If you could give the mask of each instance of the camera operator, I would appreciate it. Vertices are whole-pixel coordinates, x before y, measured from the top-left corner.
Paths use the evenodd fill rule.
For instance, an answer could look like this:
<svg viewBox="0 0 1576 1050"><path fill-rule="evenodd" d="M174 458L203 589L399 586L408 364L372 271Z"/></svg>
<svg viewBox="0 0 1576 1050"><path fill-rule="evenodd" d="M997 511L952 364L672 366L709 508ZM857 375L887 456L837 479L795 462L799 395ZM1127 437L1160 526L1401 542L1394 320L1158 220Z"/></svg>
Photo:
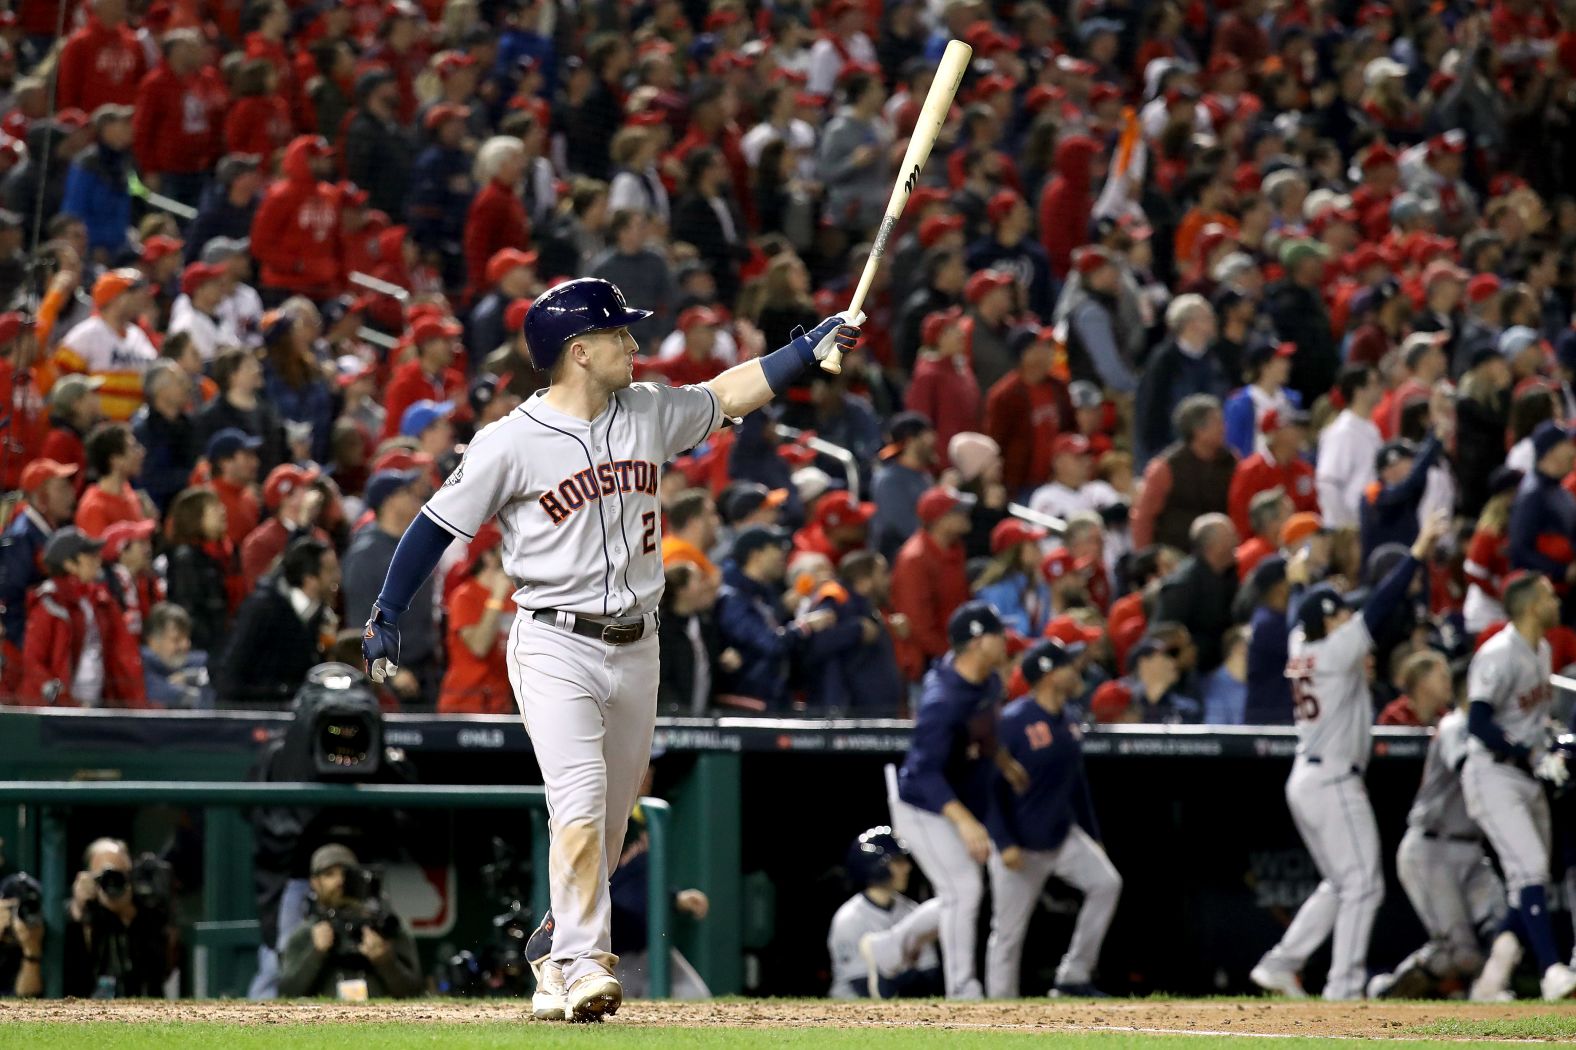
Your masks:
<svg viewBox="0 0 1576 1050"><path fill-rule="evenodd" d="M381 895L377 879L360 866L356 856L346 847L336 843L320 847L311 857L311 903L307 921L288 938L280 963L279 995L352 999L416 996L422 989L416 947L409 931Z"/></svg>
<svg viewBox="0 0 1576 1050"><path fill-rule="evenodd" d="M66 926L64 989L67 996L87 998L162 997L164 983L169 975L172 940L168 867L146 854L134 865L127 845L121 840L102 838L90 843L84 854L85 869L75 877Z"/></svg>
<svg viewBox="0 0 1576 1050"><path fill-rule="evenodd" d="M11 996L25 998L41 996L44 987L41 967L44 937L41 888L35 879L25 873L17 872L0 881L0 997Z"/></svg>

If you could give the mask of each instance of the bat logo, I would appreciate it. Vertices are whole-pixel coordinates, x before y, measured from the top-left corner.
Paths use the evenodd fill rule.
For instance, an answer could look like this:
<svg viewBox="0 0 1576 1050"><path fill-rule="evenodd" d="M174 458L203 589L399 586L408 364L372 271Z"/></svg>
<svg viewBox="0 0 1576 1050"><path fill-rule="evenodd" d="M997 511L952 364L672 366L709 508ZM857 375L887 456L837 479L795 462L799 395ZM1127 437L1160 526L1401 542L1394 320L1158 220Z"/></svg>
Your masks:
<svg viewBox="0 0 1576 1050"><path fill-rule="evenodd" d="M920 167L916 164L909 175L904 181L905 191L911 193L917 184L920 173Z"/></svg>

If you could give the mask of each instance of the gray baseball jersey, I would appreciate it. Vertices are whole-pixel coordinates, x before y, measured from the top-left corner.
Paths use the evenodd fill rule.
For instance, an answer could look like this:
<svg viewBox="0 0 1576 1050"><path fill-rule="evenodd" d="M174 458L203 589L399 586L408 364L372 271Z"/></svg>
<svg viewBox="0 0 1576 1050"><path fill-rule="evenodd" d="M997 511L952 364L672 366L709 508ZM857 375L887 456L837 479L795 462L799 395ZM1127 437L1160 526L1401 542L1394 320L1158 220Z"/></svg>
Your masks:
<svg viewBox="0 0 1576 1050"><path fill-rule="evenodd" d="M596 617L627 617L656 611L665 581L660 555L661 509L657 498L663 463L697 444L723 424L717 396L706 386L667 387L639 382L613 394L606 409L590 422L566 415L545 404L543 390L475 436L457 468L422 511L447 530L469 540L495 514L502 535L503 568L522 585L513 598L522 608L559 610Z"/></svg>
<svg viewBox="0 0 1576 1050"><path fill-rule="evenodd" d="M1466 716L1461 710L1448 712L1440 721L1428 749L1420 785L1407 818L1410 827L1444 836L1478 836L1482 833L1467 812L1460 779L1460 767L1466 756L1468 736Z"/></svg>
<svg viewBox="0 0 1576 1050"><path fill-rule="evenodd" d="M1468 672L1467 694L1470 702L1487 702L1494 710L1494 720L1511 743L1540 749L1552 702L1551 673L1551 646L1545 638L1535 651L1513 625L1507 625L1484 644L1473 657ZM1474 750L1489 750L1473 737L1468 744Z"/></svg>
<svg viewBox="0 0 1576 1050"><path fill-rule="evenodd" d="M1373 642L1362 615L1356 615L1318 641L1308 641L1300 626L1290 636L1286 674L1291 681L1296 725L1299 737L1297 752L1334 766L1353 766L1364 770L1371 755L1372 702L1365 663Z"/></svg>
<svg viewBox="0 0 1576 1050"><path fill-rule="evenodd" d="M868 975L867 966L859 950L859 942L863 936L888 930L920 907L914 901L901 894L895 894L891 909L882 909L862 893L857 893L840 906L830 925L827 944L832 963L832 979L829 994L832 998L862 998ZM935 947L928 944L921 953L915 968L926 969L939 965Z"/></svg>

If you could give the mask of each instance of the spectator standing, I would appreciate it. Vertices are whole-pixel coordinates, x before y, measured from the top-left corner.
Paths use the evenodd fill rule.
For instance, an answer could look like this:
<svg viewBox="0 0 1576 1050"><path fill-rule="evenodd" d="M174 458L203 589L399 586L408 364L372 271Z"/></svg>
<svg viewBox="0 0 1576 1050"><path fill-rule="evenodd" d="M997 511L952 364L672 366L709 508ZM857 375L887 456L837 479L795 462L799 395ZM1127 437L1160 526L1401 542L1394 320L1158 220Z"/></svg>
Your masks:
<svg viewBox="0 0 1576 1050"><path fill-rule="evenodd" d="M1223 641L1224 661L1204 682L1202 701L1203 705L1203 723L1213 725L1239 725L1244 723L1244 714L1248 690L1247 671L1248 628L1240 625L1231 628Z"/></svg>
<svg viewBox="0 0 1576 1050"><path fill-rule="evenodd" d="M935 425L937 449L945 449L955 435L976 430L980 415L980 389L970 364L970 348L974 323L960 309L945 311L926 317L922 331L922 346L905 398L906 410L923 415ZM943 455L942 466L948 465Z"/></svg>
<svg viewBox="0 0 1576 1050"><path fill-rule="evenodd" d="M81 219L87 228L89 249L95 261L112 264L128 245L128 230L131 225L131 197L128 180L135 170L130 149L133 142L132 107L124 105L106 104L93 111L94 144L76 156L67 171L65 195L62 202L62 212Z"/></svg>
<svg viewBox="0 0 1576 1050"><path fill-rule="evenodd" d="M344 610L347 622L360 622L370 611L399 541L431 491L425 474L421 469L376 471L368 481L365 491L365 506L375 514L374 521L357 532L344 556ZM402 695L402 702L433 702L439 685L440 659L432 581L430 576L414 594L409 612L402 620L401 669L413 676Z"/></svg>
<svg viewBox="0 0 1576 1050"><path fill-rule="evenodd" d="M1375 461L1376 480L1365 489L1359 515L1363 564L1378 546L1392 543L1408 546L1416 539L1420 525L1417 511L1424 497L1429 471L1442 448L1438 432L1430 434L1420 448L1405 440L1390 441L1383 445Z"/></svg>
<svg viewBox="0 0 1576 1050"><path fill-rule="evenodd" d="M258 451L261 441L237 429L230 428L220 431L211 438L204 453L209 467L209 484L225 507L227 523L227 537L231 546L237 548L257 525L260 519L260 509L254 489L259 475Z"/></svg>
<svg viewBox="0 0 1576 1050"><path fill-rule="evenodd" d="M641 303L653 315L630 326L631 333L641 346L655 346L671 325L677 294L668 262L661 253L648 246L652 223L644 214L631 210L613 210L608 224L609 248L590 261L589 275L609 281L624 291L628 300Z"/></svg>
<svg viewBox="0 0 1576 1050"><path fill-rule="evenodd" d="M464 147L471 110L466 106L440 102L428 109L421 122L430 141L415 158L411 170L407 212L411 237L425 251L438 253L442 257L445 285L458 288L464 285L463 221L477 189L472 177L473 157Z"/></svg>
<svg viewBox="0 0 1576 1050"><path fill-rule="evenodd" d="M45 437L41 452L45 458L77 468L75 487L79 493L86 481L87 467L85 440L88 433L103 417L98 391L104 384L104 377L74 374L60 376L49 391L50 429Z"/></svg>
<svg viewBox="0 0 1576 1050"><path fill-rule="evenodd" d="M1491 479L1498 468L1504 465L1504 446L1509 424L1511 376L1509 364L1491 344L1479 346L1471 352L1467 369L1460 379L1456 401L1457 435L1455 458L1456 473L1460 486L1460 513L1466 517L1477 517L1490 499Z"/></svg>
<svg viewBox="0 0 1576 1050"><path fill-rule="evenodd" d="M138 85L145 71L146 54L134 31L128 26L125 0L92 0L90 13L82 25L70 34L60 54L56 70L55 104L58 110L74 110L91 114L108 103L128 107L136 103Z"/></svg>
<svg viewBox="0 0 1576 1050"><path fill-rule="evenodd" d="M419 401L450 402L456 405L464 403L466 386L462 372L453 366L458 339L463 333L463 326L451 319L426 316L413 327L411 334L414 351L413 357L394 370L385 393L384 403L387 413L383 436L384 441L398 434L406 411Z"/></svg>
<svg viewBox="0 0 1576 1050"><path fill-rule="evenodd" d="M1507 620L1501 600L1503 588L1510 574L1508 530L1512 505L1523 479L1523 474L1501 465L1494 473L1488 489L1489 497L1476 519L1476 526L1466 549L1463 570L1467 583L1467 591L1462 611L1465 628L1469 636L1476 637L1493 625Z"/></svg>
<svg viewBox="0 0 1576 1050"><path fill-rule="evenodd" d="M285 423L299 423L311 427L310 458L318 463L329 460L329 440L335 415L334 400L315 351L315 344L321 328L320 316L315 306L305 300L291 299L274 315L265 315L264 336L263 393Z"/></svg>
<svg viewBox="0 0 1576 1050"><path fill-rule="evenodd" d="M107 528L120 521L135 522L150 518L152 508L144 502L145 498L131 483L140 476L146 451L126 424L107 424L90 435L86 445L89 467L98 480L85 489L78 503L75 519L76 524L89 538L102 539Z"/></svg>
<svg viewBox="0 0 1576 1050"><path fill-rule="evenodd" d="M204 488L189 488L171 502L167 517L168 552L166 574L169 601L186 612L192 623L191 637L194 647L210 653L217 651L226 634L230 618L230 605L226 579L231 566L224 556L227 529L225 506L214 491Z"/></svg>
<svg viewBox="0 0 1576 1050"><path fill-rule="evenodd" d="M79 472L77 467L45 458L30 462L21 472L20 489L24 499L16 508L0 542L0 622L3 626L8 663L20 653L10 653L10 648L21 649L28 617L28 595L43 578L43 553L50 537L59 529L71 523L77 499L74 481Z"/></svg>
<svg viewBox="0 0 1576 1050"><path fill-rule="evenodd" d="M163 60L142 79L137 90L133 120L133 145L137 164L151 188L194 207L199 201L217 155L218 137L203 67L205 41L195 29L170 30L161 41Z"/></svg>
<svg viewBox="0 0 1576 1050"><path fill-rule="evenodd" d="M1300 552L1289 561L1276 554L1261 560L1245 583L1256 598L1250 618L1246 665L1247 697L1240 722L1251 725L1293 725L1293 700L1290 680L1286 675L1289 630L1288 611L1292 583L1305 587L1309 581L1307 554Z"/></svg>
<svg viewBox="0 0 1576 1050"><path fill-rule="evenodd" d="M1198 645L1198 670L1205 675L1219 666L1223 658L1222 637L1232 624L1232 605L1238 585L1234 556L1238 541L1237 531L1230 518L1217 512L1198 516L1189 529L1189 548L1192 552L1160 586L1154 621L1173 621L1186 626Z"/></svg>
<svg viewBox="0 0 1576 1050"><path fill-rule="evenodd" d="M937 461L936 432L926 417L916 412L901 412L891 418L887 427L888 443L880 453L881 464L875 469L872 486L872 500L877 507L871 526L871 537L875 548L886 557L895 557L897 550L919 527L917 504L920 497L934 482L933 469Z"/></svg>
<svg viewBox="0 0 1576 1050"><path fill-rule="evenodd" d="M731 188L731 172L722 151L712 146L700 146L690 151L685 161L685 184L688 190L674 205L672 238L694 246L715 282L719 302L730 305L736 301L740 286L739 265L748 255L745 227Z"/></svg>
<svg viewBox="0 0 1576 1050"><path fill-rule="evenodd" d="M1158 638L1151 636L1140 640L1129 654L1127 677L1102 683L1093 693L1090 703L1091 712L1098 722L1108 724L1195 724L1201 720L1203 712L1201 702L1178 692L1182 674L1177 653Z"/></svg>
<svg viewBox="0 0 1576 1050"><path fill-rule="evenodd" d="M1326 426L1319 434L1316 478L1321 515L1325 524L1332 528L1357 526L1365 491L1375 479L1375 466L1383 440L1378 428L1370 419L1384 391L1377 370L1368 365L1353 365L1342 370L1337 385L1344 407L1334 421Z"/></svg>
<svg viewBox="0 0 1576 1050"><path fill-rule="evenodd" d="M716 547L720 522L716 506L709 493L703 489L691 489L681 493L667 507L660 554L665 568L683 562L693 563L714 584L720 583L721 573L711 560L708 553ZM760 486L764 503L780 506L786 497L786 492L769 492Z"/></svg>
<svg viewBox="0 0 1576 1050"><path fill-rule="evenodd" d="M670 212L670 202L657 163L663 139L650 128L636 125L623 127L614 137L610 147L611 159L618 169L611 179L609 187L609 207L615 216L623 210L647 220L651 228L657 231L666 230ZM649 301L636 296L635 301L645 302ZM642 338L641 345L648 345L648 341Z"/></svg>
<svg viewBox="0 0 1576 1050"><path fill-rule="evenodd" d="M1172 422L1179 441L1151 461L1145 470L1141 494L1131 513L1132 545L1138 549L1157 542L1180 549L1189 547L1192 523L1203 514L1225 513L1236 459L1225 442L1224 422L1219 401L1207 395L1194 395L1178 405Z"/></svg>
<svg viewBox="0 0 1576 1050"><path fill-rule="evenodd" d="M159 603L151 609L146 619L141 653L146 695L151 705L172 709L208 710L214 708L215 692L209 682L208 653L191 647L191 619L184 610L170 603Z"/></svg>
<svg viewBox="0 0 1576 1050"><path fill-rule="evenodd" d="M0 314L0 403L8 403L9 422L4 433L5 447L0 452L0 488L9 491L17 488L21 472L31 462L41 457L50 427L45 397L54 370L48 365L39 363L39 348L33 320L22 313L9 311Z"/></svg>
<svg viewBox="0 0 1576 1050"><path fill-rule="evenodd" d="M223 265L195 262L184 268L181 278L181 294L173 303L167 335L188 333L203 363L210 362L221 347L239 345L242 337L218 311L227 293L227 269Z"/></svg>
<svg viewBox="0 0 1576 1050"><path fill-rule="evenodd" d="M1025 295L1024 307L1040 318L1051 318L1055 303L1049 260L1044 249L1032 236L1033 214L1024 198L1011 188L1003 188L993 195L987 205L986 216L990 224L990 233L968 245L967 262L971 271L992 270L1011 274Z"/></svg>
<svg viewBox="0 0 1576 1050"><path fill-rule="evenodd" d="M157 525L151 517L133 521L122 521L108 527L101 538L104 545L101 553L104 569L102 580L109 594L119 609L128 632L139 645L143 639L145 618L155 604L163 601L166 596L166 586L163 578L153 567L152 537Z"/></svg>
<svg viewBox="0 0 1576 1050"><path fill-rule="evenodd" d="M251 58L242 63L233 76L233 97L224 121L223 134L224 146L228 153L258 157L272 168L277 155L289 144L294 131L288 99L279 91L279 70L267 58Z"/></svg>
<svg viewBox="0 0 1576 1050"><path fill-rule="evenodd" d="M1285 413L1301 407L1301 395L1285 387L1296 348L1294 344L1259 341L1248 347L1244 358L1247 383L1224 401L1224 413L1228 443L1239 457L1244 458L1265 450L1266 442L1261 425L1264 418L1271 410Z"/></svg>
<svg viewBox="0 0 1576 1050"><path fill-rule="evenodd" d="M1040 576L1041 547L1049 537L1048 531L1013 518L1005 518L991 532L991 561L974 583L975 597L992 605L1008 629L1026 637L1035 637L1041 634L1052 613L1051 589Z"/></svg>
<svg viewBox="0 0 1576 1050"><path fill-rule="evenodd" d="M1576 498L1560 484L1576 465L1576 446L1569 431L1552 421L1544 421L1532 433L1535 469L1522 480L1511 508L1508 532L1510 566L1512 570L1527 570L1547 576L1568 603L1571 583L1576 581Z"/></svg>
<svg viewBox="0 0 1576 1050"><path fill-rule="evenodd" d="M441 683L437 707L440 713L510 714L516 709L506 659L509 631L515 615L515 605L508 599L517 587L502 568L499 534L495 531L471 541L463 568L464 582L445 595L448 666Z"/></svg>
<svg viewBox="0 0 1576 1050"><path fill-rule="evenodd" d="M1239 580L1245 580L1262 560L1275 554L1282 547L1283 529L1292 514L1292 506L1283 489L1277 486L1257 493L1249 500L1248 517L1249 531L1235 553ZM1313 514L1304 514L1304 517L1318 518Z"/></svg>
<svg viewBox="0 0 1576 1050"><path fill-rule="evenodd" d="M1279 487L1291 502L1294 512L1317 513L1318 507L1314 468L1300 457L1307 440L1308 415L1300 409L1293 408L1285 411L1273 410L1263 417L1259 427L1266 439L1265 449L1237 462L1228 493L1228 511L1240 535L1247 536L1254 533L1249 511L1254 496Z"/></svg>
<svg viewBox="0 0 1576 1050"><path fill-rule="evenodd" d="M967 315L971 323L970 361L980 389L990 389L1013 368L1014 360L1008 346L1008 319L1018 311L1019 286L1017 278L1010 272L987 269L974 273L965 284L964 296L967 304Z"/></svg>
<svg viewBox="0 0 1576 1050"><path fill-rule="evenodd" d="M962 216L937 216L926 220L921 230L939 238L925 249L922 267L924 278L923 285L909 293L895 313L896 329L893 344L894 357L900 366L912 369L923 342L924 323L930 315L960 306L968 274L961 251L942 242L936 228L944 225L952 239L961 240Z"/></svg>
<svg viewBox="0 0 1576 1050"><path fill-rule="evenodd" d="M477 151L474 169L474 182L479 188L472 200L465 221L463 243L469 294L473 296L481 291L488 262L500 251L511 248L523 251L530 248L531 234L530 222L518 191L526 172L527 155L519 139L509 136L497 136L487 140Z"/></svg>
<svg viewBox="0 0 1576 1050"><path fill-rule="evenodd" d="M823 583L811 597L813 611L829 611L836 617L835 624L810 636L806 646L806 665L809 679L808 694L812 711L821 715L890 716L901 712L908 696L897 663L892 632L907 628L903 620L891 624L883 611L890 598L891 576L885 558L876 552L860 550L848 554L839 567L838 580Z"/></svg>
<svg viewBox="0 0 1576 1050"><path fill-rule="evenodd" d="M56 365L64 373L83 373L101 381L97 401L105 417L113 421L128 421L142 402L142 375L159 356L146 332L137 323L150 304L148 283L136 269L119 269L101 274L92 285L93 315L68 330L55 354Z"/></svg>
<svg viewBox="0 0 1576 1050"><path fill-rule="evenodd" d="M1063 137L1055 147L1053 176L1046 185L1039 202L1039 230L1052 273L1059 281L1067 277L1073 265L1073 251L1087 242L1089 221L1094 202L1091 185L1095 173L1104 167L1100 144L1089 136L1075 133Z"/></svg>
<svg viewBox="0 0 1576 1050"><path fill-rule="evenodd" d="M719 580L711 579L695 562L684 560L665 565L665 586L659 623L660 673L657 702L663 711L702 716L710 707L718 670L737 671L742 658L736 649L722 649L713 612L718 596Z"/></svg>
<svg viewBox="0 0 1576 1050"><path fill-rule="evenodd" d="M276 562L294 539L307 534L328 542L329 536L316 524L324 506L324 491L319 485L319 471L283 463L268 474L263 487L263 504L271 515L247 535L240 546L241 572L249 593L260 578L274 568Z"/></svg>
<svg viewBox="0 0 1576 1050"><path fill-rule="evenodd" d="M750 710L782 711L788 706L787 669L789 659L802 653L810 636L833 625L836 616L826 611L815 612L789 623L780 597L790 539L786 531L766 526L753 526L741 531L735 539L730 560L723 568L723 587L718 600L716 615L720 644L738 652L741 666L720 676L719 692L742 699Z"/></svg>
<svg viewBox="0 0 1576 1050"><path fill-rule="evenodd" d="M68 526L53 533L43 551L43 566L49 578L30 593L25 640L22 647L22 678L18 690L20 704L29 706L146 707L139 650L115 604L102 582L101 543Z"/></svg>
<svg viewBox="0 0 1576 1050"><path fill-rule="evenodd" d="M511 331L505 322L511 304L524 301L528 303L539 286L536 275L537 253L505 247L488 260L485 273L485 286L488 290L477 302L467 318L466 341L474 361L491 353L507 342Z"/></svg>
<svg viewBox="0 0 1576 1050"><path fill-rule="evenodd" d="M1015 331L1007 344L1018 365L990 388L985 401L983 432L997 442L1003 457L1003 483L1015 499L1025 499L1051 478L1056 438L1064 431L1075 430L1074 412L1065 383L1050 374L1057 344L1052 330L1032 325Z"/></svg>
<svg viewBox="0 0 1576 1050"><path fill-rule="evenodd" d="M972 527L970 516L977 501L972 497L942 485L925 490L916 504L919 527L900 548L892 570L892 610L906 618L910 631L898 649L899 665L908 681L917 683L933 660L942 658L949 650L946 623L955 610L969 599L963 540Z"/></svg>
<svg viewBox="0 0 1576 1050"><path fill-rule="evenodd" d="M1063 290L1054 319L1068 324L1066 349L1069 374L1073 381L1087 381L1120 394L1133 394L1138 390L1139 380L1125 352L1128 335L1120 320L1120 299L1123 277L1116 259L1102 247L1084 247L1074 254L1073 265L1075 279Z"/></svg>
<svg viewBox="0 0 1576 1050"><path fill-rule="evenodd" d="M1186 398L1198 394L1223 399L1232 384L1220 364L1208 351L1217 333L1214 309L1204 297L1193 293L1177 296L1167 307L1165 317L1169 336L1150 356L1146 362L1134 405L1135 462L1145 464L1174 440L1171 423L1176 407Z"/></svg>
<svg viewBox="0 0 1576 1050"><path fill-rule="evenodd" d="M264 373L258 358L247 350L231 349L219 353L212 365L212 377L218 388L218 395L196 415L193 435L198 447L206 450L221 431L234 430L257 442L255 452L261 469L269 469L286 459L283 428L273 405L259 397L264 385Z"/></svg>
<svg viewBox="0 0 1576 1050"><path fill-rule="evenodd" d="M358 107L346 130L343 146L345 172L350 179L368 192L371 205L392 217L404 217L415 151L401 123L401 91L394 74L385 69L374 69L362 74L356 85Z"/></svg>
<svg viewBox="0 0 1576 1050"><path fill-rule="evenodd" d="M199 261L218 264L226 260L207 258L205 249L218 238L228 242L245 241L250 235L255 214L259 206L259 191L263 184L259 157L245 154L228 153L214 167L213 176L198 205L198 212L187 232L186 255L188 263Z"/></svg>
<svg viewBox="0 0 1576 1050"><path fill-rule="evenodd" d="M224 650L215 667L215 682L221 706L277 708L288 703L312 667L324 660L337 633L339 620L333 610L341 580L341 569L332 546L311 536L296 539L284 553L278 573L265 576L242 604Z"/></svg>
<svg viewBox="0 0 1576 1050"><path fill-rule="evenodd" d="M1107 481L1092 478L1093 462L1091 443L1084 435L1075 432L1058 435L1050 444L1051 476L1048 482L1035 489L1029 501L1030 508L1039 513L1063 519L1082 511L1100 511L1121 503L1121 496Z"/></svg>
<svg viewBox="0 0 1576 1050"><path fill-rule="evenodd" d="M891 190L886 155L892 132L880 115L886 95L880 76L854 71L841 79L842 107L823 130L818 152L817 173L826 186L825 214L828 221L842 228L862 231L871 230L879 223Z"/></svg>
<svg viewBox="0 0 1576 1050"><path fill-rule="evenodd" d="M1302 239L1286 239L1279 247L1278 256L1285 273L1284 279L1266 290L1266 307L1281 338L1298 347L1292 363L1289 385L1299 393L1304 404L1312 404L1334 386L1340 366L1341 358L1321 292L1329 251L1321 242Z"/></svg>
<svg viewBox="0 0 1576 1050"><path fill-rule="evenodd" d="M255 213L251 229L250 247L260 266L260 281L271 302L276 303L293 293L322 301L336 293L340 279L340 222L338 197L333 187L321 180L320 171L326 171L334 155L325 138L305 135L294 138L286 148L280 167L281 177L269 187Z"/></svg>

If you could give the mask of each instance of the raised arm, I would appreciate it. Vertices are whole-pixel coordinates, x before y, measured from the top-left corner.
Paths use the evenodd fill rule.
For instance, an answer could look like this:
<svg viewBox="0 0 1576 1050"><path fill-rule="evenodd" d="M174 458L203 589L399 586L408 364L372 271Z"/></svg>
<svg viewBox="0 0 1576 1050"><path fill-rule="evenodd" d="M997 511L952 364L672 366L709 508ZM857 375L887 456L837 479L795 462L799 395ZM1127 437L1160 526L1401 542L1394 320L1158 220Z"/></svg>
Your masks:
<svg viewBox="0 0 1576 1050"><path fill-rule="evenodd" d="M827 356L835 346L846 354L856 346L860 330L855 322L864 320L862 314L852 317L845 313L830 316L808 332L803 332L786 345L763 357L741 362L705 384L716 396L725 417L740 418L757 409L785 391L798 376Z"/></svg>

